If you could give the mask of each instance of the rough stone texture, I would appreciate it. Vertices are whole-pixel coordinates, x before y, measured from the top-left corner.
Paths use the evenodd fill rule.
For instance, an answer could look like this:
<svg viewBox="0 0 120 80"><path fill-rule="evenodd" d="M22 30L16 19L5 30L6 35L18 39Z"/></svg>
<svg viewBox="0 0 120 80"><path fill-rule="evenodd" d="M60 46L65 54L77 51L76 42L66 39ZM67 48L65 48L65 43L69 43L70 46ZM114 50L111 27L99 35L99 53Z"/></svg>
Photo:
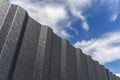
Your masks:
<svg viewBox="0 0 120 80"><path fill-rule="evenodd" d="M33 80L48 80L49 76L50 61L51 52L52 46L52 40L53 32L51 28L50 30L50 28L46 26L42 26L41 28L39 41L38 46L38 50L35 62L35 67L33 75L34 76Z"/></svg>
<svg viewBox="0 0 120 80"><path fill-rule="evenodd" d="M13 80L32 80L33 76L34 65L37 52L38 48L38 45L40 34L41 25L32 19L30 18L29 17L28 22L26 26L26 29L23 40L21 46L21 48L19 52L19 58L18 56L16 67L14 73ZM25 76L28 75L30 76Z"/></svg>
<svg viewBox="0 0 120 80"><path fill-rule="evenodd" d="M1 50L5 41L9 30L13 20L15 16L16 11L18 6L12 5L10 5L6 16L5 17L4 21L0 26L1 26L0 31L0 53L1 51ZM5 12L4 12L5 15L7 13ZM2 17L4 16L2 15L1 15ZM1 9L0 8L0 10L1 10ZM3 11L4 11L4 10L3 9ZM0 17L0 19L1 19L1 18ZM2 21L1 20L1 22L2 22ZM3 13L2 13L2 14L3 14Z"/></svg>
<svg viewBox="0 0 120 80"><path fill-rule="evenodd" d="M4 20L9 10L10 6L10 5L2 0L0 0L0 30L1 28L1 24L5 23L4 22Z"/></svg>
<svg viewBox="0 0 120 80"><path fill-rule="evenodd" d="M1 64L0 69L0 80L7 80L7 79L11 80L13 73L16 62L16 59L18 55L19 51L23 36L24 32L25 32L26 24L28 17L26 11L19 7L16 14L14 21L11 26L10 30L8 34L5 42L1 51L0 58L0 66Z"/></svg>

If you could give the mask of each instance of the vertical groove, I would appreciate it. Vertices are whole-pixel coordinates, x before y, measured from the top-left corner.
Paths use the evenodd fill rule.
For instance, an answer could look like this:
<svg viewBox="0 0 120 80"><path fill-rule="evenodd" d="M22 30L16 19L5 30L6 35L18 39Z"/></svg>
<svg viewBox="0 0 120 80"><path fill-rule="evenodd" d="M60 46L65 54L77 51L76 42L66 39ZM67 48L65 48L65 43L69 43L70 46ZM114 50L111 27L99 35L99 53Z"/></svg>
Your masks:
<svg viewBox="0 0 120 80"><path fill-rule="evenodd" d="M40 24L31 18L29 17L27 24L25 34L24 32L24 37L22 43L19 53L19 56L17 60L16 66L14 71L13 80L32 80L34 67L35 59L36 57L38 44L40 32L41 26ZM30 76L27 76L28 75Z"/></svg>
<svg viewBox="0 0 120 80"><path fill-rule="evenodd" d="M8 33L13 20L17 9L17 6L15 5L10 5L8 10L7 15L2 26L1 25L0 34L0 54L2 49L2 48Z"/></svg>
<svg viewBox="0 0 120 80"><path fill-rule="evenodd" d="M12 63L8 76L8 79L6 80L12 80L15 68L16 64L19 54L19 53L23 39L26 28L26 27L28 20L28 15L25 15L25 18L23 22L22 28L20 33L19 38L15 52L15 53Z"/></svg>

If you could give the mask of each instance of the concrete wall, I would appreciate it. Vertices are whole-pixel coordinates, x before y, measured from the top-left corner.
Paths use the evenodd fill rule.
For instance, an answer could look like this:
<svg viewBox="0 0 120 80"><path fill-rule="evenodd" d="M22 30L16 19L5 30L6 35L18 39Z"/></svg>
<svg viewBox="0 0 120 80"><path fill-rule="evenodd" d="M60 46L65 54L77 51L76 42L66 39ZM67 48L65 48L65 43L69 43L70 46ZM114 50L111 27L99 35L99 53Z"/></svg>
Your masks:
<svg viewBox="0 0 120 80"><path fill-rule="evenodd" d="M26 11L20 7L15 5L11 5L6 3L1 0L0 1L0 80L120 80L120 78L116 77L116 76L102 65L100 65L97 61L91 60L93 59L89 56L85 55L82 51L82 50L74 48L68 41L59 37L55 34L54 34L52 29L47 26L42 25L37 22L30 17L28 15Z"/></svg>

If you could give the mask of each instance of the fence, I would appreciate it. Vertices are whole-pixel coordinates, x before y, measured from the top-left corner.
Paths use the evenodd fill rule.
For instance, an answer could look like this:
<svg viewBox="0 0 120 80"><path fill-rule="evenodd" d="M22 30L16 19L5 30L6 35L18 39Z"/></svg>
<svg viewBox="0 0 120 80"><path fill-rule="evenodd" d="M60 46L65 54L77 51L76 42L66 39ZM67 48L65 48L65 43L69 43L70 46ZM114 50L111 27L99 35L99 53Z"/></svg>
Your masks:
<svg viewBox="0 0 120 80"><path fill-rule="evenodd" d="M34 20L30 17L28 15L26 11L20 7L15 5L11 5L0 0L0 80L120 80L120 78L116 76L102 65L101 65L96 61L92 60L90 56L86 55L79 49L74 48L68 41L59 37L55 34L53 33L52 29L46 26L40 24Z"/></svg>

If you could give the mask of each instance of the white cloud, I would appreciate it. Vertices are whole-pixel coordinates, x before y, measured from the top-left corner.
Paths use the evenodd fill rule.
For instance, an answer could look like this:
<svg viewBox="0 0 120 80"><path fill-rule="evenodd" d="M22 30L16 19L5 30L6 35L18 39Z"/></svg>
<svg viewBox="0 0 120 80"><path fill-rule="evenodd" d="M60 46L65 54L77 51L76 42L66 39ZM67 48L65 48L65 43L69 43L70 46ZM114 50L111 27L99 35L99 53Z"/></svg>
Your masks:
<svg viewBox="0 0 120 80"><path fill-rule="evenodd" d="M89 26L86 20L86 17L82 14L83 12L83 8L88 8L86 7L90 6L91 2L91 0L68 0L68 1L72 14L77 17L81 19L82 21L82 25L83 23L82 28L87 31L89 30Z"/></svg>
<svg viewBox="0 0 120 80"><path fill-rule="evenodd" d="M89 6L91 4L91 0L67 0L71 7L74 8L72 7L77 8L81 8L87 6Z"/></svg>
<svg viewBox="0 0 120 80"><path fill-rule="evenodd" d="M80 48L84 51L83 52L87 54L92 56L93 59L98 61L102 64L103 64L114 61L120 59L120 36L119 38L120 32L111 32L113 33L108 33L103 35L99 38L97 39L93 39L86 41L85 40L79 41L74 44L75 47Z"/></svg>
<svg viewBox="0 0 120 80"><path fill-rule="evenodd" d="M75 0L77 1L69 0L59 0L61 1L53 0L40 0L42 1L37 0L33 1L34 0L9 0L10 2L11 3L19 5L25 9L26 10L27 10L30 16L39 22L45 25L47 25L51 27L54 31L56 33L60 36L64 38L66 38L66 37L67 34L67 39L68 38L69 38L72 36L65 30L69 29L76 33L77 35L78 31L73 27L67 27L67 25L68 24L73 20L70 21L70 17L72 16L69 16L67 11L70 10L73 15L81 19L81 20L83 24L84 25L81 25L84 30L89 30L89 24L87 22L86 18L82 13L83 8L85 8L89 6L91 1L92 0ZM68 22L62 25L66 25L66 27L61 27L63 26L58 24L61 22L66 22L64 21ZM65 36L64 34L63 36L63 32L66 32L66 34Z"/></svg>
<svg viewBox="0 0 120 80"><path fill-rule="evenodd" d="M67 38L72 37L64 30L63 29L60 33L62 37L63 36Z"/></svg>
<svg viewBox="0 0 120 80"><path fill-rule="evenodd" d="M118 1L120 0L99 0L101 1L97 0L9 0L10 2L11 3L20 5L22 7L27 10L30 16L39 22L45 25L47 25L51 27L54 31L55 33L64 38L68 38L67 39L72 37L70 33L69 35L68 29L72 31L77 35L79 30L75 29L75 27L71 27L67 26L67 24L72 23L73 19L71 19L71 17L68 12L70 11L75 18L76 18L76 17L80 19L82 23L80 26L86 31L88 31L90 27L87 20L87 16L85 15L84 14L84 9L88 8L89 6L90 8L93 3L92 1L96 1L95 4L108 5L108 10L109 10L111 15L110 17L110 21L115 21L117 18L119 13L118 10L118 3L119 5ZM69 36L63 35L63 33L61 32L67 32L65 33ZM100 3L97 2L99 1Z"/></svg>
<svg viewBox="0 0 120 80"><path fill-rule="evenodd" d="M57 24L61 21L67 20L68 16L64 6L60 5L56 5L45 3L43 6L43 3L39 3L35 2L35 3L30 0L18 0L20 1L16 0L11 0L10 2L14 4L20 5L22 7L26 10L27 10L30 16L42 24L50 26L54 31L55 33L64 38L68 38L66 39L70 38L70 35L65 31L64 27L63 27Z"/></svg>
<svg viewBox="0 0 120 80"><path fill-rule="evenodd" d="M118 0L111 0L110 7L109 8L111 15L110 20L111 22L116 21L117 18L119 14L118 15L119 11L119 7L120 1Z"/></svg>
<svg viewBox="0 0 120 80"><path fill-rule="evenodd" d="M89 30L89 26L87 22L84 21L82 25L82 26L87 32Z"/></svg>
<svg viewBox="0 0 120 80"><path fill-rule="evenodd" d="M116 76L120 77L120 73L117 73Z"/></svg>
<svg viewBox="0 0 120 80"><path fill-rule="evenodd" d="M116 20L118 16L118 15L117 11L116 13L111 15L110 20L112 22Z"/></svg>

